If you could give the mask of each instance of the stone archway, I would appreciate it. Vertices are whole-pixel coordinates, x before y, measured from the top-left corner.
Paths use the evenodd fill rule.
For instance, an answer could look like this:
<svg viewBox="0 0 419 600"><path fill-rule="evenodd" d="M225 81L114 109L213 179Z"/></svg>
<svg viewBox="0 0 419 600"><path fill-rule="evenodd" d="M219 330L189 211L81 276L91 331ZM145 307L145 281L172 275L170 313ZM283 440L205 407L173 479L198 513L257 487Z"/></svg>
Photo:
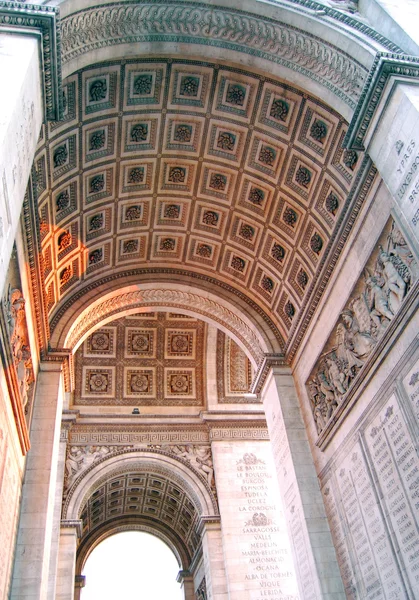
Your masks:
<svg viewBox="0 0 419 600"><path fill-rule="evenodd" d="M183 579L187 573L191 576L201 552L201 536L205 522L219 519L212 464L212 460L203 446L185 446L137 448L95 446L86 448L74 446L73 457L83 453L93 463L80 469L80 474L74 473L67 481L63 511L62 527L79 521L81 527L79 547L72 559L75 565L76 581L80 579L82 569L91 551L107 537L119 531L136 530L152 533L164 541L176 555ZM59 581L58 586L64 587L64 583ZM207 459L195 459L206 455Z"/></svg>
<svg viewBox="0 0 419 600"><path fill-rule="evenodd" d="M275 338L267 323L255 311L251 319L240 306L231 301L220 298L211 293L179 283L169 286L159 283L126 287L111 293L88 305L84 310L76 312L70 305L65 321L68 325L61 331L58 343L64 341L63 346L75 351L86 338L96 329L120 316L155 310L168 312L172 310L180 311L211 323L230 335L249 356L256 366L267 352L280 352L283 341ZM258 319L261 321L259 329L254 326Z"/></svg>

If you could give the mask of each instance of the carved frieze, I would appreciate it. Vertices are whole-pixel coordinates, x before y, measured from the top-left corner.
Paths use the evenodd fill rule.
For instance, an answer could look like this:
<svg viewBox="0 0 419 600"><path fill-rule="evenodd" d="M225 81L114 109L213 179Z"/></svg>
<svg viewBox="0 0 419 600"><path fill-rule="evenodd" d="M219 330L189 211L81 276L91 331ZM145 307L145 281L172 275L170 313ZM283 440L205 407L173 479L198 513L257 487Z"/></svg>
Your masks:
<svg viewBox="0 0 419 600"><path fill-rule="evenodd" d="M116 454L122 454L133 451L137 448L145 449L151 451L155 450L170 454L185 462L197 472L205 481L210 489L216 494L213 463L210 445L194 444L171 445L165 444L109 445L73 445L69 444L67 448L65 466L65 490L68 491L75 481L85 472L90 469L98 463Z"/></svg>
<svg viewBox="0 0 419 600"><path fill-rule="evenodd" d="M32 396L33 386L35 380L27 327L25 307L25 300L21 291L17 288L13 289L9 286L6 297L3 300L3 307L8 333L10 344L13 363L16 370L21 401L26 413L28 410L28 405Z"/></svg>
<svg viewBox="0 0 419 600"><path fill-rule="evenodd" d="M398 311L410 289L419 276L419 266L402 233L394 221L390 220L383 232L334 329L306 385L310 399L312 411L318 433L320 434L337 409Z"/></svg>

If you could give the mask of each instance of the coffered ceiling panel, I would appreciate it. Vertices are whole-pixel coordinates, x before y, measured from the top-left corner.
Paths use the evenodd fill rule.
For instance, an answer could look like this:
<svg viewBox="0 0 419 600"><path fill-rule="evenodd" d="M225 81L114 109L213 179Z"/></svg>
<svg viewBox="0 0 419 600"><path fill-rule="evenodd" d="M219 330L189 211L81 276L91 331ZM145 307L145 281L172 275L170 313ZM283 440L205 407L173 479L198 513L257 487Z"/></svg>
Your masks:
<svg viewBox="0 0 419 600"><path fill-rule="evenodd" d="M348 205L348 195L354 184L362 158L355 151L344 151L341 145L346 128L344 120L322 102L282 82L231 67L188 60L155 59L101 64L75 74L64 81L65 114L63 123L50 123L43 133L36 160L39 216L46 292L51 328L55 327L63 307L71 305L74 295L95 288L104 276L123 277L127 270L154 268L198 274L208 282L229 287L268 314L285 341L295 328L300 312L307 307L318 271L329 250L329 242Z"/></svg>
<svg viewBox="0 0 419 600"><path fill-rule="evenodd" d="M206 323L190 317L174 313L142 313L114 321L91 334L75 354L75 388L74 405L106 405L201 406L205 405L205 386L204 375L206 356Z"/></svg>

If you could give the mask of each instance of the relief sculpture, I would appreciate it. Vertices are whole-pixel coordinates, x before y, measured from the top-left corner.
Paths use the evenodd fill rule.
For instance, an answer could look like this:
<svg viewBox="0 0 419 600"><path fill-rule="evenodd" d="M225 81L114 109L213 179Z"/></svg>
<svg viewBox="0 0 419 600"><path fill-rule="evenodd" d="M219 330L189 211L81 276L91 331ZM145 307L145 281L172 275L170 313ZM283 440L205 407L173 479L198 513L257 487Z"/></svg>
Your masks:
<svg viewBox="0 0 419 600"><path fill-rule="evenodd" d="M116 453L123 453L128 450L132 450L138 445L131 445L127 446L119 445L112 446L104 445L88 445L86 446L74 445L67 448L65 467L65 488L68 490L77 478L85 471L101 460L110 457ZM149 450L163 450L187 461L192 467L198 471L207 482L210 488L215 488L214 471L210 446L194 445L189 444L181 445L169 445L139 444L138 447L145 447Z"/></svg>
<svg viewBox="0 0 419 600"><path fill-rule="evenodd" d="M206 446L192 445L185 445L179 446L170 446L170 452L181 458L183 458L189 462L191 466L203 475L210 487L214 487L214 471L210 447Z"/></svg>
<svg viewBox="0 0 419 600"><path fill-rule="evenodd" d="M125 450L132 449L132 446L96 446L91 445L87 446L70 446L67 450L65 469L65 487L68 489L79 476L83 472L97 462L106 457Z"/></svg>
<svg viewBox="0 0 419 600"><path fill-rule="evenodd" d="M31 388L34 381L34 374L31 356L25 310L25 301L22 292L18 289L12 289L9 285L7 296L3 302L4 310L8 331L13 360L17 375L19 384L19 390L23 406L26 410L31 393Z"/></svg>
<svg viewBox="0 0 419 600"><path fill-rule="evenodd" d="M340 316L339 321L307 383L307 387L318 434L320 434L337 408L379 340L383 335L419 274L419 267L402 233L392 220L381 237L378 244L362 274L349 301Z"/></svg>

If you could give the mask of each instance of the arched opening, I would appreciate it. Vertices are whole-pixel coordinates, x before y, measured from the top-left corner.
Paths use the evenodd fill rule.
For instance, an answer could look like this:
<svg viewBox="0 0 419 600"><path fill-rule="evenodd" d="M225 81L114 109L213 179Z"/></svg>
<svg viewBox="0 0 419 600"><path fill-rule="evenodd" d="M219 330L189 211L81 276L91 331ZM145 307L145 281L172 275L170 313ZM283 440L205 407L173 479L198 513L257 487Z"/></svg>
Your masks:
<svg viewBox="0 0 419 600"><path fill-rule="evenodd" d="M127 531L112 535L96 546L88 557L83 570L86 584L81 593L81 600L93 600L97 598L104 600L110 600L116 597L133 599L146 597L152 600L163 600L168 597L174 600L182 600L183 596L180 586L176 579L179 568L178 562L174 554L166 544L156 537L147 533L136 531Z"/></svg>

